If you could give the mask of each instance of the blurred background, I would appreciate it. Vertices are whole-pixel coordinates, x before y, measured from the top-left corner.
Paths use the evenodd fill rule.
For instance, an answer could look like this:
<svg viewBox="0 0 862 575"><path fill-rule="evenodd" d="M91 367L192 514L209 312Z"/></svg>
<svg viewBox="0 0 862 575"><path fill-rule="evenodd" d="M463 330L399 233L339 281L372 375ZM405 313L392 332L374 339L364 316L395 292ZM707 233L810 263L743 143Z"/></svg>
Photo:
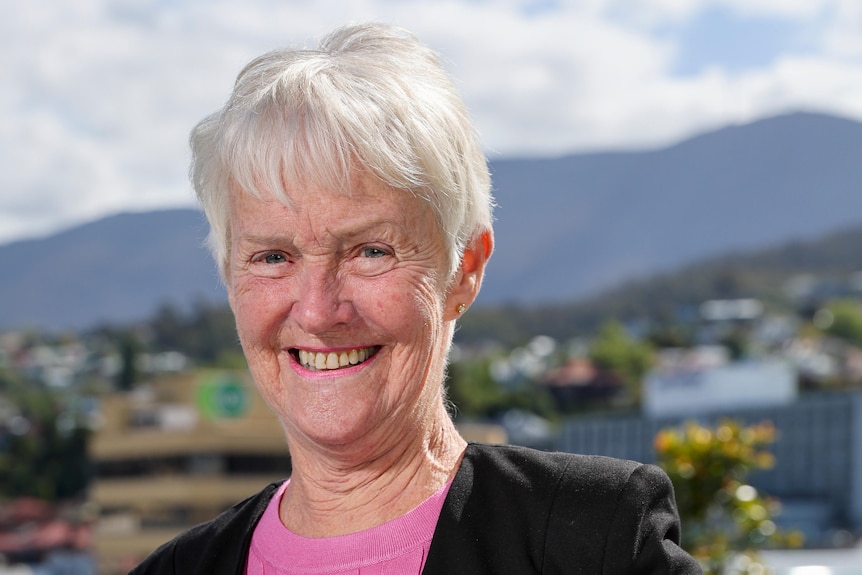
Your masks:
<svg viewBox="0 0 862 575"><path fill-rule="evenodd" d="M0 272L0 574L122 574L161 542L291 471L280 427L252 389L224 293L203 243L207 230L187 181L189 129L225 101L236 74L249 59L276 47L309 45L336 25L373 20L400 24L438 51L461 90L487 151L494 179L497 247L478 303L465 316L457 333L449 384L457 423L467 438L629 458L661 464L674 478L689 547L711 572L857 574L862 563L862 68L862 5L854 0L540 0L176 1L98 0L70 3L39 0L7 6L0 29Z"/></svg>

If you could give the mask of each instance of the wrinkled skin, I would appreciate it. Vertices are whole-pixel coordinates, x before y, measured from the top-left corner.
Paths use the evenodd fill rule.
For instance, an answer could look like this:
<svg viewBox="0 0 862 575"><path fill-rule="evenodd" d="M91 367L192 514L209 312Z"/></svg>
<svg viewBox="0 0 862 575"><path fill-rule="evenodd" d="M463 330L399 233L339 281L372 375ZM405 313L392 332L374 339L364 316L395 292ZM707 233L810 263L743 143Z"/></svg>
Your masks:
<svg viewBox="0 0 862 575"><path fill-rule="evenodd" d="M235 189L231 198L228 291L242 345L258 388L283 423L297 469L320 478L334 475L334 459L342 469L385 460L389 468L405 466L435 450L451 451L453 438L440 431L452 425L443 406L442 391L445 357L460 302L469 305L476 295L491 246L490 231L471 242L453 279L448 276L447 249L432 211L418 198L366 176L356 176L348 194L313 188L289 190L290 207L274 199L261 200ZM335 369L339 355L346 365ZM392 453L404 453L404 458L391 458Z"/></svg>

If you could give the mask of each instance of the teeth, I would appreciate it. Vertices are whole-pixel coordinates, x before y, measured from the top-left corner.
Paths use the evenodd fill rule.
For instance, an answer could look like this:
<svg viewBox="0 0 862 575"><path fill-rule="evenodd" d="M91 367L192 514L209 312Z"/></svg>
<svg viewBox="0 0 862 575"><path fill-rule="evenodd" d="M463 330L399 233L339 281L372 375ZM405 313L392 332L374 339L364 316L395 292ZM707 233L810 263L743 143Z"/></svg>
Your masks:
<svg viewBox="0 0 862 575"><path fill-rule="evenodd" d="M306 368L320 370L331 370L359 364L367 360L374 352L376 348L356 348L349 351L343 351L339 353L331 352L326 353L309 351L300 349L298 353L298 357L301 364Z"/></svg>

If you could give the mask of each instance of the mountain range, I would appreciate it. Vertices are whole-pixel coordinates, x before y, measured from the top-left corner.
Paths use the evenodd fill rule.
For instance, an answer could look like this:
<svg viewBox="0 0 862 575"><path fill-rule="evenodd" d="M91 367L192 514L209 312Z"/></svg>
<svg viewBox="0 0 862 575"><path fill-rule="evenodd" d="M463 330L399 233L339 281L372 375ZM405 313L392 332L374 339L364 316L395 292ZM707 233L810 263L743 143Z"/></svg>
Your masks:
<svg viewBox="0 0 862 575"><path fill-rule="evenodd" d="M582 300L631 280L640 280L707 258L817 237L862 224L862 122L814 113L793 113L707 132L662 149L579 154L553 158L512 158L491 160L496 201L495 224L496 249L477 305L517 304L532 305ZM119 214L43 238L20 241L0 246L0 328L79 329L102 323L124 323L146 318L163 303L187 305L197 299L218 302L226 300L214 266L203 245L207 226L200 212L192 208Z"/></svg>

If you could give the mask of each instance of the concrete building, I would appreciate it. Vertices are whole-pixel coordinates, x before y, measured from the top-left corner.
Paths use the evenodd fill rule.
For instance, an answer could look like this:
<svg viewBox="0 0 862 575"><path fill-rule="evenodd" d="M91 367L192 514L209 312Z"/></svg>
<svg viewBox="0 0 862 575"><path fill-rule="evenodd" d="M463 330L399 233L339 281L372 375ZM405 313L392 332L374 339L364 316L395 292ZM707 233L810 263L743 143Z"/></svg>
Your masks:
<svg viewBox="0 0 862 575"><path fill-rule="evenodd" d="M91 500L101 511L94 538L93 551L102 574L124 573L157 546L194 524L207 520L271 482L289 475L290 462L283 432L277 419L256 392L247 372L208 371L163 377L130 393L107 398L101 411L104 419L91 441L91 456L96 473L91 490Z"/></svg>
<svg viewBox="0 0 862 575"><path fill-rule="evenodd" d="M669 417L734 409L738 407L767 407L793 404L798 396L796 371L790 363L779 359L764 359L732 362L724 360L712 365L703 365L706 361L697 356L712 355L703 350L684 353L687 357L674 360L664 357L660 365L645 377L642 409L648 417Z"/></svg>

